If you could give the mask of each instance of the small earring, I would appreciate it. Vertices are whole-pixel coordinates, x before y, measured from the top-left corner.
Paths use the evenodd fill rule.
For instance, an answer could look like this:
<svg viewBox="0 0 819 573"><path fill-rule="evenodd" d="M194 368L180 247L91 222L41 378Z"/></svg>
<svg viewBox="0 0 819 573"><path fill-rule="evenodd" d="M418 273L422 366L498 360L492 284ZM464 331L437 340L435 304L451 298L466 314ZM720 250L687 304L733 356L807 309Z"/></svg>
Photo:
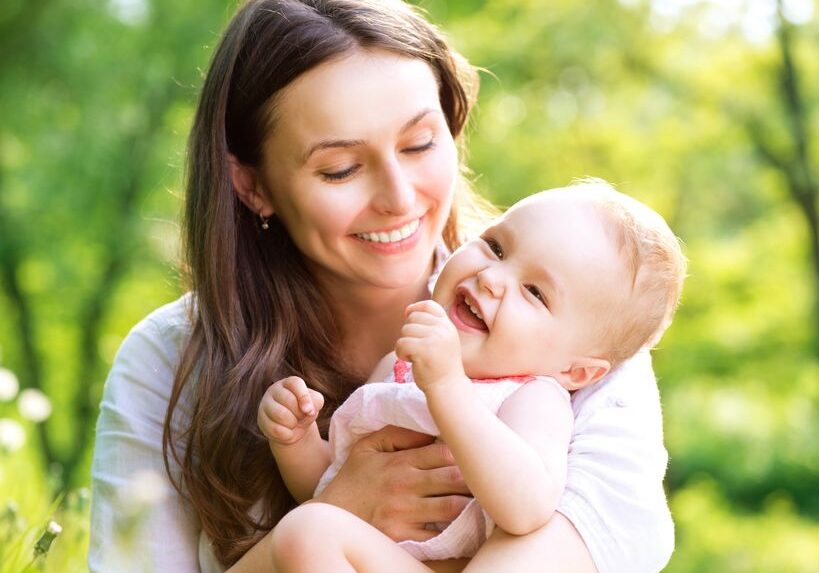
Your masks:
<svg viewBox="0 0 819 573"><path fill-rule="evenodd" d="M259 215L259 217L261 221L261 227L264 231L268 230L270 226L269 225L268 218L263 216L260 210Z"/></svg>

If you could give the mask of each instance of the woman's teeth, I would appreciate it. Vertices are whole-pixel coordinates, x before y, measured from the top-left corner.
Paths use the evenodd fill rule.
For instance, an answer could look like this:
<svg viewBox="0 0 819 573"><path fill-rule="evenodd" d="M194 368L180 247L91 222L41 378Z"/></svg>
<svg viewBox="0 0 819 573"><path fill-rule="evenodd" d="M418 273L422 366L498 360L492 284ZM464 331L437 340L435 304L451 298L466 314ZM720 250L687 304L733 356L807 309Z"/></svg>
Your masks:
<svg viewBox="0 0 819 573"><path fill-rule="evenodd" d="M421 219L417 219L409 223L399 229L394 230L390 232L366 233L361 233L354 235L357 237L364 240L381 243L392 243L400 241L412 235L418 228Z"/></svg>

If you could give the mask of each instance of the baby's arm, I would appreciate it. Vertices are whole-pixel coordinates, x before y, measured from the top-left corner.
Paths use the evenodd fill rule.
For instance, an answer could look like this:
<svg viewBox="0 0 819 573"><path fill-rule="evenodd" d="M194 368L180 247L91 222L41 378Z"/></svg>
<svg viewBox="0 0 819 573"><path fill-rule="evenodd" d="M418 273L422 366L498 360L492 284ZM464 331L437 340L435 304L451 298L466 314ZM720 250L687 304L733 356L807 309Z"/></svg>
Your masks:
<svg viewBox="0 0 819 573"><path fill-rule="evenodd" d="M413 373L417 384L426 394L430 410L471 491L500 528L512 534L523 535L542 527L553 514L565 484L568 446L572 432L573 418L571 408L558 388L545 381L535 381L524 385L506 401L497 417L481 403L461 365L458 334L440 306L430 301L410 306L410 314L397 346L398 356L413 363Z"/></svg>
<svg viewBox="0 0 819 573"><path fill-rule="evenodd" d="M303 379L293 376L281 380L271 385L265 393L259 406L257 422L262 432L268 438L271 449L288 490L299 503L311 499L320 478L331 462L331 454L328 442L321 437L315 420L324 402L323 395L308 388Z"/></svg>
<svg viewBox="0 0 819 573"><path fill-rule="evenodd" d="M444 387L427 394L431 412L454 456L470 489L499 527L512 534L525 535L545 525L553 515L564 489L566 479L568 450L573 424L572 409L558 388L548 382L537 380L524 385L505 401L496 417L478 402L474 392L464 392L456 387Z"/></svg>

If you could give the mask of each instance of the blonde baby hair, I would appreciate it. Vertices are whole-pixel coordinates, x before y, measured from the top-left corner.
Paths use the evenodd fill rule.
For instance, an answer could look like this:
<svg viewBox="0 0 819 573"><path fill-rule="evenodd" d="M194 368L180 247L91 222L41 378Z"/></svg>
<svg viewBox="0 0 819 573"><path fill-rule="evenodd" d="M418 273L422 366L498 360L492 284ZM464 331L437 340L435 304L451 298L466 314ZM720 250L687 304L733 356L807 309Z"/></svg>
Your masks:
<svg viewBox="0 0 819 573"><path fill-rule="evenodd" d="M663 217L643 203L618 191L603 179L587 178L575 182L567 189L573 197L589 202L601 217L606 230L621 254L631 281L631 294L622 304L613 304L601 317L598 340L604 358L610 361L613 368L645 347L654 347L670 324L680 300L687 264L680 242Z"/></svg>

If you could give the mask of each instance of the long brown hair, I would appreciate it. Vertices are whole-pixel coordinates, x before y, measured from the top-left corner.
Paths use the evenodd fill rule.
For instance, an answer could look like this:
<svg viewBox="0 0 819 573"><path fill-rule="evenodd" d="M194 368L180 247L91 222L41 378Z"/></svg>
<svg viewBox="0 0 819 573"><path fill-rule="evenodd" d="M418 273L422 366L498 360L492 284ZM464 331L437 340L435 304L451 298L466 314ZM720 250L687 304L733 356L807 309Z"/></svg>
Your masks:
<svg viewBox="0 0 819 573"><path fill-rule="evenodd" d="M377 48L426 61L438 78L441 105L453 137L461 135L477 90L475 71L450 49L436 29L408 5L395 1L353 0L256 0L245 3L229 24L211 62L202 91L189 140L184 225L185 270L193 292L192 333L179 363L164 426L163 450L166 467L176 489L191 502L220 562L231 566L295 505L256 424L257 403L271 382L289 375L301 376L327 399L318 424L325 437L330 414L363 381L359 373L349 372L334 353L339 336L328 305L284 228L273 217L270 229L261 233L256 216L237 199L229 174L228 156L230 152L243 164L258 167L277 94L301 74L336 56L357 48ZM480 210L462 175L454 205ZM458 223L454 206L442 238L451 249L459 244ZM190 412L178 407L183 392L190 397ZM261 511L249 511L261 499Z"/></svg>

